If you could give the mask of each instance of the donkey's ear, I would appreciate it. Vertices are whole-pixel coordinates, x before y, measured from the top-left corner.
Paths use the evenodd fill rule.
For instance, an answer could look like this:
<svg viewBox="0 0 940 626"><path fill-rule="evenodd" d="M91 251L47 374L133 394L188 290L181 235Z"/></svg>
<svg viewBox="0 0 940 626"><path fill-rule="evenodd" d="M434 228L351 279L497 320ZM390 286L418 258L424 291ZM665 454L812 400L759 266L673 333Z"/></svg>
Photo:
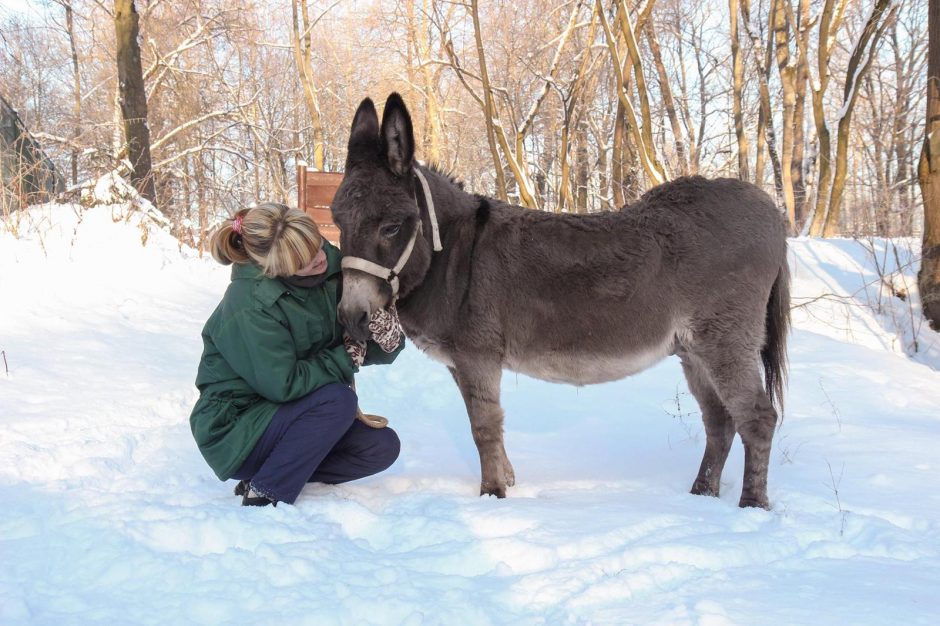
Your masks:
<svg viewBox="0 0 940 626"><path fill-rule="evenodd" d="M379 122L375 106L370 98L365 98L359 106L354 116L350 133L347 156L347 171L352 163L368 157L374 158L377 150L379 129Z"/></svg>
<svg viewBox="0 0 940 626"><path fill-rule="evenodd" d="M414 136L411 118L401 97L398 93L392 93L387 100L384 109L380 136L381 140L381 152L385 157L391 171L398 176L403 176L412 169L414 154Z"/></svg>

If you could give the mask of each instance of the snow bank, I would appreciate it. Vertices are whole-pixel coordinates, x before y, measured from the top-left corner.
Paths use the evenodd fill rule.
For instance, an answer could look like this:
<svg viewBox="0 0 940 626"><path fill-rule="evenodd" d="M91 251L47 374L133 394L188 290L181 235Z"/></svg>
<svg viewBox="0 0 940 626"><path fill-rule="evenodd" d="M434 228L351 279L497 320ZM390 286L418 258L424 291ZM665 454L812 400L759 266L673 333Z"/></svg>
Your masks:
<svg viewBox="0 0 940 626"><path fill-rule="evenodd" d="M773 512L736 509L744 460L737 442L725 472L720 500L687 495L705 444L700 419L674 359L625 381L585 388L546 384L507 372L503 380L507 448L519 481L506 500L478 498L478 459L459 394L446 371L409 346L393 366L367 369L358 380L363 407L387 415L403 441L402 458L383 475L341 487L309 486L294 507L242 510L228 485L217 482L198 454L187 427L202 326L228 282L228 269L200 258L132 211L48 206L33 210L20 238L0 230L0 347L8 358L10 375L0 372L0 569L0 624L178 623L437 624L602 624L933 623L940 607L940 497L936 488L940 450L940 383L935 335L903 325L908 304L884 293L868 252L856 241L792 241L795 305L787 416L776 437L770 479ZM901 249L901 271L888 284L914 276ZM875 241L878 258L893 257L889 242ZM881 313L867 306L880 296Z"/></svg>
<svg viewBox="0 0 940 626"><path fill-rule="evenodd" d="M834 339L908 355L917 361L940 370L940 341L922 317L917 289L917 273L920 255L920 241L909 238L892 240L873 238L865 240L839 239L815 240L802 237L790 241L790 256L794 282L793 315L795 324Z"/></svg>

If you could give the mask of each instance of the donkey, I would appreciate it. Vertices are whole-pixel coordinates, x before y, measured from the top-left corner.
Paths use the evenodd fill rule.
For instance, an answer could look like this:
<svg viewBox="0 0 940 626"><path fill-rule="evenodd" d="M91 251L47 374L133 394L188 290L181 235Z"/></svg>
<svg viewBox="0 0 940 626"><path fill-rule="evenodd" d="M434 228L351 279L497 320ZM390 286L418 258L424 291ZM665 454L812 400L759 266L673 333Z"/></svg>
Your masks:
<svg viewBox="0 0 940 626"><path fill-rule="evenodd" d="M785 220L769 196L753 185L733 179L682 178L656 187L622 211L580 215L535 211L466 192L448 176L416 163L412 120L400 95L390 94L380 123L372 100L364 99L353 117L344 177L332 203L333 217L341 232L344 288L338 315L352 338L365 340L372 311L395 302L406 334L418 348L448 367L465 402L482 469L481 493L503 498L515 475L504 448L500 385L503 367L548 381L582 385L612 381L641 371L669 355L678 354L691 392L700 405L707 437L704 456L691 493L718 496L722 470L736 431L746 450L740 507L768 507L767 479L770 450L786 378L786 339L789 323L789 279Z"/></svg>

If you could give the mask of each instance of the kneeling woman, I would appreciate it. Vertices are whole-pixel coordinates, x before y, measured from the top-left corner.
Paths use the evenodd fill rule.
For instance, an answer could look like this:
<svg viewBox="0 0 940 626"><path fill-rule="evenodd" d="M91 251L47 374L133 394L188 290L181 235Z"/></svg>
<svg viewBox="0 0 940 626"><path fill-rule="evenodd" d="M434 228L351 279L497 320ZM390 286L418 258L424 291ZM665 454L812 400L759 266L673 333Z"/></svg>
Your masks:
<svg viewBox="0 0 940 626"><path fill-rule="evenodd" d="M293 503L307 482L341 483L374 474L388 468L398 456L401 442L391 428L373 428L356 419L358 412L357 396L350 386L360 364L392 362L404 345L397 318L380 320L382 330L364 346L345 337L336 312L341 279L339 250L321 238L312 220L301 211L277 204L265 204L241 211L215 231L211 243L213 257L222 264L234 264L231 284L202 331L204 349L195 383L201 394L190 417L192 431L203 457L221 480L240 479L235 493L243 496L242 505L263 505L280 502Z"/></svg>

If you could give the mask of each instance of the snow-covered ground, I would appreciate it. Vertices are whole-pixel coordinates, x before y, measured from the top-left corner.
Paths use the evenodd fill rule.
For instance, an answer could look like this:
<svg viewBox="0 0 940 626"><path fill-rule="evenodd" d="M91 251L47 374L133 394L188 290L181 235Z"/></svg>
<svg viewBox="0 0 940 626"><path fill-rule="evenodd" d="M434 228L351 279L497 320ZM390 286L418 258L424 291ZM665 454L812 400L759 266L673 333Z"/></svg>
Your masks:
<svg viewBox="0 0 940 626"><path fill-rule="evenodd" d="M387 415L403 440L402 458L384 475L339 487L308 486L295 506L246 510L204 464L187 426L203 323L227 285L229 270L180 248L171 237L119 208L45 207L31 210L17 238L0 226L0 344L10 372L0 371L0 623L77 624L295 624L936 624L940 604L940 340L919 321L910 242L792 241L795 320L787 414L775 440L770 479L771 511L737 509L743 464L740 443L735 444L724 475L720 500L687 495L705 444L700 418L674 358L628 380L587 388L547 384L507 372L503 382L507 447L518 481L506 500L478 497L478 462L461 399L446 370L409 346L393 366L366 369L357 379L363 408ZM889 294L907 289L906 302Z"/></svg>

